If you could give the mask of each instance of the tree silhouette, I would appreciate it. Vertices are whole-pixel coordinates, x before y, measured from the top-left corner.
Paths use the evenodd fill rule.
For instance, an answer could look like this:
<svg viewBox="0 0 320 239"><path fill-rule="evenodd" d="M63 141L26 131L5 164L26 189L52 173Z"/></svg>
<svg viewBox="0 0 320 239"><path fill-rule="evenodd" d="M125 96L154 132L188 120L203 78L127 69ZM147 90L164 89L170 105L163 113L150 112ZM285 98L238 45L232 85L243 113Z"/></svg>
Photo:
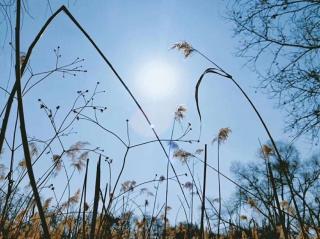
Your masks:
<svg viewBox="0 0 320 239"><path fill-rule="evenodd" d="M320 70L319 66L320 60L320 13L320 2L317 0L307 0L297 1L285 0L281 1L273 0L251 0L230 1L228 17L235 25L234 30L235 35L241 38L238 55L249 58L249 62L254 66L261 80L261 88L270 93L272 97L278 97L279 101L278 106L284 109L288 113L286 130L291 131L297 137L304 134L309 136L317 142L319 138L320 112Z"/></svg>

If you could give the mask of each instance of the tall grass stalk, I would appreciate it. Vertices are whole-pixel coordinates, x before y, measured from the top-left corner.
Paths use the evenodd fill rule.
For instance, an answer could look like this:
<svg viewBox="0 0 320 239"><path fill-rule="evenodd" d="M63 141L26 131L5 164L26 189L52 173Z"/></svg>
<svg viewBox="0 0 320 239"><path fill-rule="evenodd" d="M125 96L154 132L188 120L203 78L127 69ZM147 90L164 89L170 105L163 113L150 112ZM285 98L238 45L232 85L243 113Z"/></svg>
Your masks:
<svg viewBox="0 0 320 239"><path fill-rule="evenodd" d="M218 167L217 165L218 172L217 176L218 178L218 199L219 203L218 214L218 221L217 238L221 237L220 236L220 229L221 213L221 189L220 172L220 143L218 140L217 147L217 157Z"/></svg>
<svg viewBox="0 0 320 239"><path fill-rule="evenodd" d="M200 238L203 239L205 238L204 223L205 210L206 186L207 168L207 144L205 144L204 157L204 163L203 180L203 186L202 197L201 210L201 214L200 231Z"/></svg>
<svg viewBox="0 0 320 239"><path fill-rule="evenodd" d="M172 48L176 48L183 51L185 57L188 57L191 53L195 52L199 54L199 55L203 57L212 64L213 64L214 68L207 68L202 74L198 80L195 89L195 99L198 113L200 121L200 132L202 123L201 114L199 104L199 88L204 76L209 73L215 74L231 80L234 85L240 90L242 94L249 103L255 112L263 126L267 134L270 139L276 153L278 160L281 161L281 156L273 138L268 128L261 115L249 97L246 93L233 77L225 71L207 56L198 50L194 48L186 42L174 44ZM285 228L285 218L282 210L280 204L277 194L276 188L273 188L274 193L276 202L277 209L280 216L280 221L282 228ZM285 239L289 239L286 230L284 230ZM292 193L292 189L290 185L289 187L294 200L294 195ZM300 216L298 216L299 223L301 224ZM295 205L296 205L295 201L293 200Z"/></svg>
<svg viewBox="0 0 320 239"><path fill-rule="evenodd" d="M7 209L10 208L11 201L9 201L12 193L13 181L13 169L15 150L15 145L17 129L18 117L18 112L17 110L15 124L13 134L13 136L11 148L11 152L10 167L8 176L8 184L6 196L5 201L5 203L3 207L1 215L0 228L1 229L3 234L5 233L4 226L5 221L7 220L7 216L8 214ZM0 232L1 234L1 230Z"/></svg>
<svg viewBox="0 0 320 239"><path fill-rule="evenodd" d="M36 203L40 217L41 222L44 236L49 239L50 236L41 202L40 195L39 195L33 171L27 135L25 122L22 96L21 83L20 55L20 32L21 0L17 0L16 22L15 35L15 60L16 64L15 65L16 81L17 89L18 109L20 122L20 126L21 136L26 165L31 185Z"/></svg>
<svg viewBox="0 0 320 239"><path fill-rule="evenodd" d="M201 115L199 106L198 93L199 87L204 76L209 73L216 74L231 80L241 92L243 96L244 96L251 106L255 112L267 133L267 134L271 141L273 146L274 147L277 154L278 159L281 160L281 156L278 150L274 140L267 126L262 117L253 103L249 97L241 87L233 78L232 76L227 73L223 72L225 71L220 72L215 68L207 68L200 77L197 83L196 87L195 96L197 107L199 117L201 123ZM271 176L271 178L272 184L276 202L276 205L278 209L278 212L280 216L280 222L283 228L285 228L285 218L283 212L282 212L280 203L278 198L278 194L275 185L274 181ZM287 233L284 229L285 239L289 239ZM270 175L272 175L272 172L270 172Z"/></svg>
<svg viewBox="0 0 320 239"><path fill-rule="evenodd" d="M165 199L165 206L164 217L164 221L163 238L165 239L166 238L167 220L167 208L168 204L169 186L169 171L170 159L167 161L166 172L166 182ZM173 137L175 127L176 119L174 119L171 131L170 139L169 143L169 147L168 154L170 158L171 151L171 145Z"/></svg>
<svg viewBox="0 0 320 239"><path fill-rule="evenodd" d="M85 194L86 186L87 176L88 172L89 158L87 158L86 163L86 167L85 171L84 180L81 193L80 201L79 205L78 214L76 219L76 223L74 232L76 237L78 236L78 228L80 220L81 210L82 201L84 205L85 205ZM83 211L85 214L85 206L83 207ZM85 223L85 221L82 222ZM83 217L84 219L84 216Z"/></svg>
<svg viewBox="0 0 320 239"><path fill-rule="evenodd" d="M95 238L96 225L96 222L98 210L99 200L100 182L101 163L101 156L100 154L99 159L97 165L96 176L95 189L94 198L93 211L91 224L90 237L88 238L93 239Z"/></svg>

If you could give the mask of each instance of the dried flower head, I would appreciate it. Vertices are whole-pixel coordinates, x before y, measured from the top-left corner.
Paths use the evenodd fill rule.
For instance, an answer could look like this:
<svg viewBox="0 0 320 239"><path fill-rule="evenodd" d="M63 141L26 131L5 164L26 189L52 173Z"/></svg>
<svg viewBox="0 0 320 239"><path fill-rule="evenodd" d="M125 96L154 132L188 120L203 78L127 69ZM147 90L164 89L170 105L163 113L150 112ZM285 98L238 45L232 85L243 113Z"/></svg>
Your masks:
<svg viewBox="0 0 320 239"><path fill-rule="evenodd" d="M69 198L69 203L74 204L78 202L79 201L80 193L80 189L78 189L75 193L74 195Z"/></svg>
<svg viewBox="0 0 320 239"><path fill-rule="evenodd" d="M179 121L183 120L185 117L186 111L187 113L187 108L185 106L181 105L180 105L175 112L175 119Z"/></svg>
<svg viewBox="0 0 320 239"><path fill-rule="evenodd" d="M61 208L64 209L70 206L72 206L76 204L77 203L78 203L80 196L80 189L78 189L73 196L72 196L65 202L61 205Z"/></svg>
<svg viewBox="0 0 320 239"><path fill-rule="evenodd" d="M52 159L55 165L56 169L56 171L60 171L62 167L61 159L60 155L54 154L52 157Z"/></svg>
<svg viewBox="0 0 320 239"><path fill-rule="evenodd" d="M202 152L205 150L201 149L197 149L195 152L195 154L199 155L203 153Z"/></svg>
<svg viewBox="0 0 320 239"><path fill-rule="evenodd" d="M296 215L296 211L295 208L294 208L291 206L289 206L287 210L289 215L295 216Z"/></svg>
<svg viewBox="0 0 320 239"><path fill-rule="evenodd" d="M217 141L219 143L217 144L224 143L226 141L232 131L230 131L232 130L228 127L224 128L221 128L218 133L218 135L212 140L212 144L213 143Z"/></svg>
<svg viewBox="0 0 320 239"><path fill-rule="evenodd" d="M286 238L285 235L282 225L278 225L276 228L277 231L279 235L279 238L282 239Z"/></svg>
<svg viewBox="0 0 320 239"><path fill-rule="evenodd" d="M122 187L121 190L125 192L128 191L133 191L134 188L136 184L136 181L132 180L133 181L127 180L129 181L124 181L126 182L122 183Z"/></svg>
<svg viewBox="0 0 320 239"><path fill-rule="evenodd" d="M165 176L161 175L159 179L160 182L164 181L166 179Z"/></svg>
<svg viewBox="0 0 320 239"><path fill-rule="evenodd" d="M79 152L80 151L84 149L88 144L89 146L89 143L87 142L79 141L75 143L76 144L71 145L69 149L67 150L66 151L67 156L72 158L72 159L76 157L77 157L77 156Z"/></svg>
<svg viewBox="0 0 320 239"><path fill-rule="evenodd" d="M252 228L252 232L251 230L252 235L252 239L257 239L261 238L260 235L259 231L257 227Z"/></svg>
<svg viewBox="0 0 320 239"><path fill-rule="evenodd" d="M281 208L284 209L288 209L289 208L289 204L288 201L284 200L285 201L281 201L280 204Z"/></svg>
<svg viewBox="0 0 320 239"><path fill-rule="evenodd" d="M247 201L247 203L251 206L249 207L256 208L257 206L256 201L251 198L250 197Z"/></svg>
<svg viewBox="0 0 320 239"><path fill-rule="evenodd" d="M247 220L248 219L246 215L241 215L240 218L240 220Z"/></svg>
<svg viewBox="0 0 320 239"><path fill-rule="evenodd" d="M185 41L183 41L181 42L176 43L170 48L172 49L176 49L182 51L186 59L194 50L194 49L190 44Z"/></svg>
<svg viewBox="0 0 320 239"><path fill-rule="evenodd" d="M48 209L49 208L51 203L53 199L53 197L49 197L51 198L46 199L43 205L44 209Z"/></svg>
<svg viewBox="0 0 320 239"><path fill-rule="evenodd" d="M6 179L5 178L5 172L6 168L4 164L0 164L0 180Z"/></svg>
<svg viewBox="0 0 320 239"><path fill-rule="evenodd" d="M20 52L20 67L23 65L26 59L26 54L24 52Z"/></svg>
<svg viewBox="0 0 320 239"><path fill-rule="evenodd" d="M271 148L267 145L263 145L261 149L261 153L266 157L267 157L273 153L273 149Z"/></svg>
<svg viewBox="0 0 320 239"><path fill-rule="evenodd" d="M38 149L36 143L32 142L30 143L29 144L30 156L33 157L38 155Z"/></svg>
<svg viewBox="0 0 320 239"><path fill-rule="evenodd" d="M137 220L136 223L137 228L140 229L144 227L145 226L145 222L143 220L139 221L141 220Z"/></svg>
<svg viewBox="0 0 320 239"><path fill-rule="evenodd" d="M85 162L84 158L79 157L79 160L73 161L71 164L72 166L76 168L79 172L85 167L86 163L86 160ZM88 154L88 152L83 153L86 154Z"/></svg>
<svg viewBox="0 0 320 239"><path fill-rule="evenodd" d="M248 239L248 235L247 234L245 231L242 231L241 234L242 234L241 237L243 239Z"/></svg>
<svg viewBox="0 0 320 239"><path fill-rule="evenodd" d="M192 157L194 156L190 153L182 149L179 149L175 151L173 155L173 157L177 158L183 163L184 163L191 157Z"/></svg>
<svg viewBox="0 0 320 239"><path fill-rule="evenodd" d="M26 163L25 159L24 159L20 161L18 165L22 168L26 168Z"/></svg>
<svg viewBox="0 0 320 239"><path fill-rule="evenodd" d="M90 207L88 203L86 202L84 202L84 211L87 211Z"/></svg>
<svg viewBox="0 0 320 239"><path fill-rule="evenodd" d="M187 190L192 190L193 186L193 183L191 182L187 182L184 184L184 188L189 189Z"/></svg>
<svg viewBox="0 0 320 239"><path fill-rule="evenodd" d="M71 160L71 165L77 169L79 171L81 171L84 167L86 165L86 161L88 157L89 153L89 150L86 150L85 147L90 144L87 142L86 142L79 141L74 144L67 150L66 149L66 154Z"/></svg>

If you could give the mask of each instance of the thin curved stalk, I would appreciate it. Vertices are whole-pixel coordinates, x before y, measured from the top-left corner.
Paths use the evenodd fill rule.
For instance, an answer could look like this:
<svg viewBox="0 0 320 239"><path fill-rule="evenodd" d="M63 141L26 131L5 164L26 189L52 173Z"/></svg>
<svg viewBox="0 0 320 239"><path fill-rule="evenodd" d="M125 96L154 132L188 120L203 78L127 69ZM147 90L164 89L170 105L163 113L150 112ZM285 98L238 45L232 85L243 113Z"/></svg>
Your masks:
<svg viewBox="0 0 320 239"><path fill-rule="evenodd" d="M216 74L231 80L236 87L240 90L242 94L246 99L249 103L255 112L263 126L270 140L278 158L281 162L281 156L273 138L268 128L261 115L249 97L246 93L233 77L229 74L224 72L225 71L220 72L215 68L209 68L204 71L204 72L200 77L198 81L196 86L195 97L200 123L201 125L201 116L198 97L198 92L200 84L203 78L206 74L211 73ZM284 230L285 238L288 239L288 237L287 233L285 229L285 218L283 212L282 212L275 185L273 185L273 191L275 198L278 211L280 217L280 221L282 226ZM270 175L272 178L272 171L270 171ZM270 180L273 181L275 180Z"/></svg>
<svg viewBox="0 0 320 239"><path fill-rule="evenodd" d="M112 65L111 63L106 57L100 49L89 35L82 27L68 10L67 8L63 6L63 10L64 12L76 26L85 36L99 54L115 75L137 106L152 130L153 133L160 145L175 175L176 177L177 175L176 171L169 158L169 155L165 149L163 144L160 139L158 134L152 125L152 124L142 107L133 94L126 84ZM180 182L179 178L177 176L177 180L181 191L188 207L189 209L189 205L187 199Z"/></svg>
<svg viewBox="0 0 320 239"><path fill-rule="evenodd" d="M51 17L50 16L36 36L35 38L29 47L23 63L21 66L21 72L20 69L20 63L19 64L20 78L20 80L23 75L28 62L32 53L33 49L36 45L39 40L46 29L55 17L61 12L62 12L65 7L61 6ZM3 145L6 131L10 114L13 101L15 95L17 91L18 86L16 81L12 89L5 108L5 115L2 123L0 135L0 152L1 152ZM19 59L20 57L20 51L19 53ZM20 59L19 60L18 62L20 62Z"/></svg>
<svg viewBox="0 0 320 239"><path fill-rule="evenodd" d="M122 166L116 180L115 185L114 185L111 193L110 194L110 198L108 203L107 210L106 210L108 214L108 212L111 206L114 199L114 194L117 186L124 170L124 169L126 162L129 151L129 147L127 147L126 151L123 158Z"/></svg>
<svg viewBox="0 0 320 239"><path fill-rule="evenodd" d="M277 157L280 163L282 161L282 157L270 132L263 119L260 114L251 100L239 84L234 80L232 76L225 71L213 61L204 54L196 49L192 48L192 50L198 53L208 61L213 64L217 68L209 68L205 72L202 76L207 73L214 73L230 79L237 87L249 102L251 106L254 110L263 126L266 131L274 149ZM297 213L297 217L303 236L306 238L307 234L304 227L304 223L300 214L298 206L295 197L294 189L288 174L287 170L284 170L284 175L288 183L289 190L291 195L294 206ZM285 219L283 214L281 214L281 210L280 205L275 188L274 187L276 202L280 216L281 223L284 231L285 237L289 238L285 229ZM201 117L198 105L198 90L201 80L201 79L197 82L196 91L196 96L197 108L200 118L201 122ZM271 170L270 176L273 177ZM201 125L200 127L200 133L201 131ZM272 177L271 180L275 180Z"/></svg>
<svg viewBox="0 0 320 239"><path fill-rule="evenodd" d="M159 186L161 181L158 181L157 186L153 188L155 188L155 193L153 205L152 211L150 224L148 230L148 235L150 239L151 237L151 231L153 223L153 221L155 210L156 204L158 193Z"/></svg>
<svg viewBox="0 0 320 239"><path fill-rule="evenodd" d="M190 228L189 224L188 217L186 210L182 201L180 197L178 196L177 196L180 202L180 203L185 215L187 226L188 224L188 228L187 231L189 231L189 226ZM178 211L176 217L176 218L175 222L178 222L177 221L178 215ZM174 223L176 224L178 223L176 223Z"/></svg>

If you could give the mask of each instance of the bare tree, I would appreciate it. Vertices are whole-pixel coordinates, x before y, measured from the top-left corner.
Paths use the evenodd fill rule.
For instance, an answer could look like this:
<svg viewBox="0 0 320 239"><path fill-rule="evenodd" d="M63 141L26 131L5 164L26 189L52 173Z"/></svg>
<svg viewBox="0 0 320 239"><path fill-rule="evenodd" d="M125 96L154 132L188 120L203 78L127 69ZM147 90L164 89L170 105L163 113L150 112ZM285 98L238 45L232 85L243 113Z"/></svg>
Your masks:
<svg viewBox="0 0 320 239"><path fill-rule="evenodd" d="M317 142L319 138L320 122L320 59L319 55L320 45L320 0L256 0L252 1L244 0L234 1L232 0L229 5L228 18L235 24L234 33L241 39L238 54L240 56L249 57L249 62L253 65L261 80L261 87L273 97L278 97L279 101L278 106L284 109L288 113L286 130L294 133L295 137L302 135L307 135Z"/></svg>
<svg viewBox="0 0 320 239"><path fill-rule="evenodd" d="M271 181L274 180L283 212L285 213L286 223L286 231L292 235L302 233L298 228L301 227L300 219L303 227L317 228L319 221L319 200L318 202L319 193L317 189L320 183L319 178L320 173L319 162L319 154L313 155L312 157L302 160L298 151L293 145L288 145L278 141L279 150L283 156L283 160L280 163L275 156L270 144L263 145L259 151L259 160L245 164L234 164L232 168L232 172L245 190L238 192L235 198L242 202L235 205L241 208L247 217L251 209L255 212L252 217L255 222L265 224L261 227L267 227L267 232L277 234L279 222L277 219L277 211L275 210L274 199L275 195L271 189ZM270 172L268 166L269 162L273 172L274 178L270 178ZM304 230L305 235L312 234L311 230ZM314 232L319 238L320 232L316 229ZM289 175L288 179L284 176L285 172ZM290 184L292 188L292 194L289 186ZM293 202L295 197L296 204Z"/></svg>

